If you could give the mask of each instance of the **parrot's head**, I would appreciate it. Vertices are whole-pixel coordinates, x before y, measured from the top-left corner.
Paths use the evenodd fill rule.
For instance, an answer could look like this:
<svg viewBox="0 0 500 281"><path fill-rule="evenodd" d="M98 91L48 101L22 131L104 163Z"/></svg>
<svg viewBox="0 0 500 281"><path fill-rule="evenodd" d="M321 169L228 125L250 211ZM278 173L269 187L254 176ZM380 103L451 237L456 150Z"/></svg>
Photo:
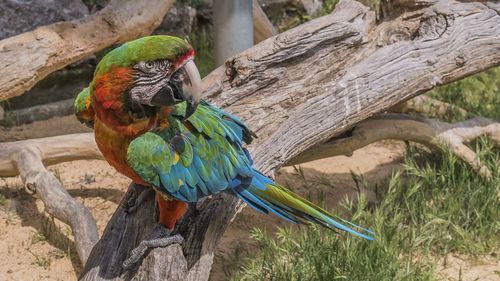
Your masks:
<svg viewBox="0 0 500 281"><path fill-rule="evenodd" d="M74 108L75 114L78 120L85 125L90 128L94 128L94 117L95 113L91 104L91 98L88 86L78 94L74 102Z"/></svg>
<svg viewBox="0 0 500 281"><path fill-rule="evenodd" d="M129 42L109 52L98 64L91 85L92 104L97 117L108 125L116 127L134 125L137 130L141 130L141 124L151 124L158 114L167 114L178 104L185 103L185 106L178 106L184 109L180 114L184 119L189 117L195 110L201 98L202 82L197 68L194 62L194 51L190 44L181 38L160 35L146 37Z"/></svg>

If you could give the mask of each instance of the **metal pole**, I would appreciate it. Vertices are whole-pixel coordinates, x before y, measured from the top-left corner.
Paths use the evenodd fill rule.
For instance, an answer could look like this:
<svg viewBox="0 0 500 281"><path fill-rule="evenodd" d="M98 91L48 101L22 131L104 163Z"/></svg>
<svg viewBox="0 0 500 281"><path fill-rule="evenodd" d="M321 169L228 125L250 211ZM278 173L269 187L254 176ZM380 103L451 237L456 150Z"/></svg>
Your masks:
<svg viewBox="0 0 500 281"><path fill-rule="evenodd" d="M215 42L215 61L217 66L223 64L226 59L247 49L253 45L253 31L252 0L213 0Z"/></svg>

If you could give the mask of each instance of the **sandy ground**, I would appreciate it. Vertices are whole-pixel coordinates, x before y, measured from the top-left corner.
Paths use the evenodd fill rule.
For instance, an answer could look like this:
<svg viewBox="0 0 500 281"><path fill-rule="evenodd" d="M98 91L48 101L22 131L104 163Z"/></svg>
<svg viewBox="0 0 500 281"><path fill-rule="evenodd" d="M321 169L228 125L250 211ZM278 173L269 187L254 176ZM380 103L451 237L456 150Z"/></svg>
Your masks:
<svg viewBox="0 0 500 281"><path fill-rule="evenodd" d="M75 251L69 227L48 217L40 200L34 198L23 190L19 178L0 178L0 255L4 258L0 266L0 280L75 280L82 268ZM303 173L308 180L308 184L290 167L283 168L277 174L277 181L288 186L297 193L314 198L323 192L327 207L336 207L345 196L356 194L357 188L351 172L362 175L368 188L364 191L369 199L375 200L374 187L393 173L399 166L399 160L404 151L403 144L394 142L375 143L355 152L352 157L335 157L307 163L302 165ZM60 179L71 195L91 209L98 223L99 231L102 231L124 193L124 189L130 181L116 172L105 161L75 161L49 167ZM224 269L241 261L257 249L249 237L250 229L257 226L271 230L286 223L271 216L262 215L246 207L230 226L223 237L216 257L211 280L225 280ZM473 261L450 255L446 262L446 266L440 265L439 272L443 280L500 280L500 266L498 260L483 259ZM83 128L70 117L55 118L48 122L39 122L8 130L0 129L0 141L7 141L67 133L81 132Z"/></svg>

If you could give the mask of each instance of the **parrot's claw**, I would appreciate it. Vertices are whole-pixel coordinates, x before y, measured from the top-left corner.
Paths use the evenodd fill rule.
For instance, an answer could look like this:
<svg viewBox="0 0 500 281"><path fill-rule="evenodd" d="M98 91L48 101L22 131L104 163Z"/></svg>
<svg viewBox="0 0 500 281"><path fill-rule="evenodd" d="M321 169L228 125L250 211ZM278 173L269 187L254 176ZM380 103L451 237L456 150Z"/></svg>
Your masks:
<svg viewBox="0 0 500 281"><path fill-rule="evenodd" d="M166 247L173 244L181 244L185 241L181 235L177 234L173 236L167 236L171 233L168 229L161 225L157 225L153 230L148 236L145 240L141 241L139 245L134 249L131 252L130 256L124 261L122 265L125 270L132 269L137 263L141 261L150 249L162 247Z"/></svg>

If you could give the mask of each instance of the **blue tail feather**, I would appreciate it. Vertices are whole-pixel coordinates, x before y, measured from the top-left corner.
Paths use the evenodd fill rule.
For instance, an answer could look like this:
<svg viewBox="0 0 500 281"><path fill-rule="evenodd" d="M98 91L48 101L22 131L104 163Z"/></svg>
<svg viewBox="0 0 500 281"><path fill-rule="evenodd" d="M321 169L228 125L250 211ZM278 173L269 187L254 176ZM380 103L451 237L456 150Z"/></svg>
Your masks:
<svg viewBox="0 0 500 281"><path fill-rule="evenodd" d="M339 229L368 240L373 240L374 232L370 230L360 227L344 219L331 215L326 211L306 200L281 187L274 184L274 182L257 171L254 171L250 184L235 186L232 190L236 196L240 198L246 203L262 213L273 213L286 220L295 223L307 221L307 222L319 224L326 227Z"/></svg>

